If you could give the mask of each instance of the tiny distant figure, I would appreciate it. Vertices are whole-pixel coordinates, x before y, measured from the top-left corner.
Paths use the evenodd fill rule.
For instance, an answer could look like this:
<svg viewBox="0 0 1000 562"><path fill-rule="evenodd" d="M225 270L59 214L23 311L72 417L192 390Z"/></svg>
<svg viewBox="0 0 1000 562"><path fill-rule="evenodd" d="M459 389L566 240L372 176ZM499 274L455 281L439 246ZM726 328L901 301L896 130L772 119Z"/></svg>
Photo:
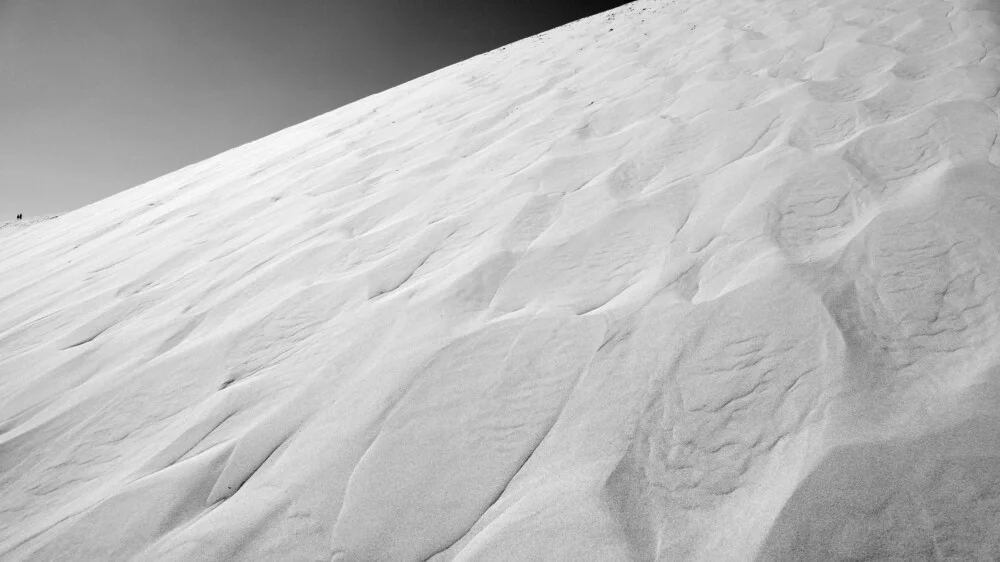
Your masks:
<svg viewBox="0 0 1000 562"><path fill-rule="evenodd" d="M22 218L22 214L18 213L16 218L18 219L16 220L21 220Z"/></svg>

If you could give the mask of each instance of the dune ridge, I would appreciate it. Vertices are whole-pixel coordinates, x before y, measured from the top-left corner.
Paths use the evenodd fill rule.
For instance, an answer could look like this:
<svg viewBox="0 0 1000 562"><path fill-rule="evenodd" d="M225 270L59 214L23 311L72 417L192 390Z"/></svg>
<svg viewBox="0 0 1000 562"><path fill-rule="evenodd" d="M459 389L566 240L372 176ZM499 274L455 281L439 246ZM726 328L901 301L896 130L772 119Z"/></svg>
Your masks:
<svg viewBox="0 0 1000 562"><path fill-rule="evenodd" d="M0 234L0 553L4 560L667 560L1000 560L1000 357L1000 190L1000 5L990 0L783 0L640 0L449 67L57 218Z"/></svg>

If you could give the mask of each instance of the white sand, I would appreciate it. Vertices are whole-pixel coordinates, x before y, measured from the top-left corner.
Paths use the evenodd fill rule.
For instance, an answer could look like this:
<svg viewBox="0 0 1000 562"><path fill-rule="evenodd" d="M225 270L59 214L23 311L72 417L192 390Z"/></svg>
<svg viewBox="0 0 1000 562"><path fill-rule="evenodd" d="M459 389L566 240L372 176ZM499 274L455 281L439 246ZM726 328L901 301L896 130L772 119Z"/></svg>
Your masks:
<svg viewBox="0 0 1000 562"><path fill-rule="evenodd" d="M0 221L0 237L13 233L23 228L27 228L33 225L57 218L59 215L44 215L42 216L26 216L19 220L15 219L14 220Z"/></svg>
<svg viewBox="0 0 1000 562"><path fill-rule="evenodd" d="M999 560L1000 554L1000 130L1000 4L991 0L647 1L569 25L432 74L50 221L6 231L0 238L0 554L2 560L457 560Z"/></svg>

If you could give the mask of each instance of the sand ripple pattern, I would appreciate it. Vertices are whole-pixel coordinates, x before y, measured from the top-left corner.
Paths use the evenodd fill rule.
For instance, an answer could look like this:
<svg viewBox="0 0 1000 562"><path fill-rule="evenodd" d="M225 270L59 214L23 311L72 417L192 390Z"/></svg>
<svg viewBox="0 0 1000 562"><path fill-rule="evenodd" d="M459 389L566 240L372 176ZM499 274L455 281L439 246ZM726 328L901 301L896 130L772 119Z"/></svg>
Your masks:
<svg viewBox="0 0 1000 562"><path fill-rule="evenodd" d="M6 560L250 560L357 561L600 560L717 561L1000 560L1000 214L1000 6L989 0L719 0L642 0L454 65L53 220L0 226L0 557Z"/></svg>

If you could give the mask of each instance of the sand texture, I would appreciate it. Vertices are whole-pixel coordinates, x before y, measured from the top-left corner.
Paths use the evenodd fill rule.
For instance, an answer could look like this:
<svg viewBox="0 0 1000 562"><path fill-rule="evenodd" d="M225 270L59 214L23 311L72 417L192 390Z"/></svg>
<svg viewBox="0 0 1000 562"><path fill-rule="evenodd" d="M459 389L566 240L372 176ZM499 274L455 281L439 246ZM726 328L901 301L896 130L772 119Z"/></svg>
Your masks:
<svg viewBox="0 0 1000 562"><path fill-rule="evenodd" d="M55 219L6 229L0 235L0 560L305 561L935 561L1000 560L1000 101L1000 2L993 0L645 0L542 34L423 77Z"/></svg>

